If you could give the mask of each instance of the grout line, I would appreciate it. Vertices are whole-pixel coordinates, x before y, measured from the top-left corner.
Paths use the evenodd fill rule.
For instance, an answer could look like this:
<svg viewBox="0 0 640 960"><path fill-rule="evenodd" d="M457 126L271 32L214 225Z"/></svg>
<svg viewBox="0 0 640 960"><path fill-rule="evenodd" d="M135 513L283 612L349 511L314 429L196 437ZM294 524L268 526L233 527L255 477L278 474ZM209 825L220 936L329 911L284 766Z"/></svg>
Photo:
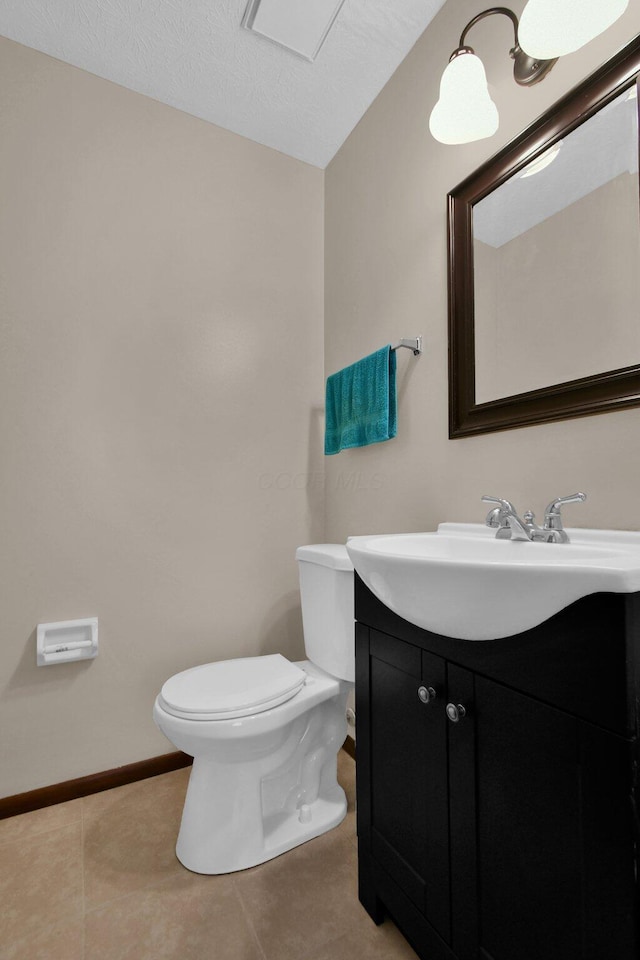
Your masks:
<svg viewBox="0 0 640 960"><path fill-rule="evenodd" d="M241 908L249 928L253 936L261 956L263 960L267 960L266 954L263 948L248 910L243 898L240 890L234 878L232 876L232 881L234 889L240 902Z"/></svg>
<svg viewBox="0 0 640 960"><path fill-rule="evenodd" d="M176 885L176 874L171 876L166 876L161 879L152 880L148 883L142 886L118 893L113 896L90 905L85 904L85 916L89 915L98 911L104 907L109 906L116 902L129 898L139 896L143 894L159 890L166 885Z"/></svg>

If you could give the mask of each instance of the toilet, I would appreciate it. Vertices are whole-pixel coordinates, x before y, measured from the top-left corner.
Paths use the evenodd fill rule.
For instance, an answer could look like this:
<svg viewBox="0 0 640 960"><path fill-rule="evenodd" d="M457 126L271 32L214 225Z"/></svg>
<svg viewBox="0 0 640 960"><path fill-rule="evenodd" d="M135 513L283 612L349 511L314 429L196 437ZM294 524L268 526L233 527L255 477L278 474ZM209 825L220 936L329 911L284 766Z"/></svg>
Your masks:
<svg viewBox="0 0 640 960"><path fill-rule="evenodd" d="M191 871L204 874L221 874L245 869L270 859L337 826L346 815L346 796L337 781L337 754L347 736L346 701L355 679L353 569L344 545L319 544L297 548L306 659L295 663L278 654L219 661L190 668L166 680L152 710L156 725L177 748L194 757L176 849L178 860Z"/></svg>

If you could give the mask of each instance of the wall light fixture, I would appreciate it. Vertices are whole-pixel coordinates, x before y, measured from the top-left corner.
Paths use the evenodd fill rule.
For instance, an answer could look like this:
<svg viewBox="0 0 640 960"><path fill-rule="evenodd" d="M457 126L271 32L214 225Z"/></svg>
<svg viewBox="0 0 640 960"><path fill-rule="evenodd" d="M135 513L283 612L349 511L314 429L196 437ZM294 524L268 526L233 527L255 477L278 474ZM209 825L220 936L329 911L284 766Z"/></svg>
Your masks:
<svg viewBox="0 0 640 960"><path fill-rule="evenodd" d="M520 86L530 86L543 80L561 55L575 51L608 28L627 8L629 0L528 0L520 21L513 11L505 7L493 7L483 11L471 19L463 29L458 47L453 52L441 78L439 98L431 113L429 127L435 139L446 144L462 144L490 137L497 131L499 123L497 108L490 95L483 65L472 48L465 43L467 33L479 21L495 14L505 15L512 21L514 29L514 45L509 52L514 62L514 79Z"/></svg>

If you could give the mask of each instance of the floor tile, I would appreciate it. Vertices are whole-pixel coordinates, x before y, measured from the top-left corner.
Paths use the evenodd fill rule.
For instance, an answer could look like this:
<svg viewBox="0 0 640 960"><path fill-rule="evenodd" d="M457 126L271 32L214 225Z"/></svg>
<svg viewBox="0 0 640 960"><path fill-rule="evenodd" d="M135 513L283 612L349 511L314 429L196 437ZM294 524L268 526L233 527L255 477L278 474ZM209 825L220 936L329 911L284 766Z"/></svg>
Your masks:
<svg viewBox="0 0 640 960"><path fill-rule="evenodd" d="M257 942L230 877L203 877L185 872L182 876L154 887L113 901L88 913L86 917L86 958L92 960L265 960Z"/></svg>
<svg viewBox="0 0 640 960"><path fill-rule="evenodd" d="M25 840L36 835L63 827L79 821L82 817L82 800L73 800L68 802L57 804L12 817L0 820L0 843L9 842L21 839Z"/></svg>
<svg viewBox="0 0 640 960"><path fill-rule="evenodd" d="M85 800L84 813L84 862L85 904L88 909L124 895L187 873L175 856L175 849L189 773L182 770L109 791Z"/></svg>
<svg viewBox="0 0 640 960"><path fill-rule="evenodd" d="M0 945L0 960L84 960L84 932L82 919L75 920L48 924L24 936L20 936L4 941Z"/></svg>
<svg viewBox="0 0 640 960"><path fill-rule="evenodd" d="M367 917L369 928L359 923L357 931L353 931L326 945L318 951L302 954L299 960L355 960L355 958L366 958L366 960L418 960L417 955L404 938L392 921L388 919L378 927Z"/></svg>
<svg viewBox="0 0 640 960"><path fill-rule="evenodd" d="M356 896L356 851L351 842L335 830L308 842L267 863L233 875L234 879L267 960L297 960L310 950L317 949L347 933L363 911Z"/></svg>
<svg viewBox="0 0 640 960"><path fill-rule="evenodd" d="M347 816L339 827L266 863L245 871L219 877L200 876L185 870L175 857L175 846L189 774L189 768L0 822L0 960L354 960L414 960L416 956L390 920L377 928L358 902L355 806L355 762L342 750L338 756L338 777L348 798ZM86 917L82 922L83 888Z"/></svg>
<svg viewBox="0 0 640 960"><path fill-rule="evenodd" d="M78 822L37 836L0 844L0 901L2 912L2 944L15 943L41 931L50 924L68 922L80 918L82 910L82 824Z"/></svg>

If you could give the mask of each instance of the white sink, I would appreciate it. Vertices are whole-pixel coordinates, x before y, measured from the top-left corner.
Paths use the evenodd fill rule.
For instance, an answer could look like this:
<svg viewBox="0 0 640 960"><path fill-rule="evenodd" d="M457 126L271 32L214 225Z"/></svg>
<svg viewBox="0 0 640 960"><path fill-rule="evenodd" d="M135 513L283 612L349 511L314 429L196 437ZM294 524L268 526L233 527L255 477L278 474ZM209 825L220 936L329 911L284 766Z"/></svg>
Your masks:
<svg viewBox="0 0 640 960"><path fill-rule="evenodd" d="M579 598L598 592L626 593L640 591L640 532L567 529L571 542L566 544L497 540L494 531L480 524L443 523L432 533L363 536L350 538L345 546L356 571L376 597L398 615L416 625L442 635L468 640L496 639L516 634L538 625Z"/></svg>

